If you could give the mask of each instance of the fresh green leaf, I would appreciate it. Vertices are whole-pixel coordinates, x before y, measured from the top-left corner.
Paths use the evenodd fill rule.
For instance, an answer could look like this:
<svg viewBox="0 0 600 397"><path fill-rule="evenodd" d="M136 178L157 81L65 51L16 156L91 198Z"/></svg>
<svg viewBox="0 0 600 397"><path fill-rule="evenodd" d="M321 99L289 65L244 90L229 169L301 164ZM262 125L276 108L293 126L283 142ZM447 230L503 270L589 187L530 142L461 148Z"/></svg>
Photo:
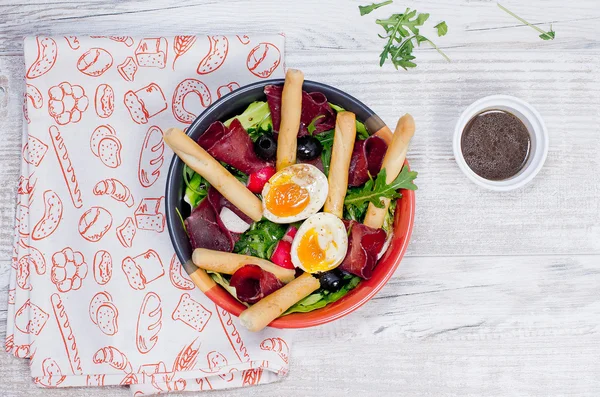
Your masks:
<svg viewBox="0 0 600 397"><path fill-rule="evenodd" d="M180 208L175 207L175 210L181 223L184 230L186 234L187 235L189 236L186 225L185 224L184 220L179 209Z"/></svg>
<svg viewBox="0 0 600 397"><path fill-rule="evenodd" d="M384 204L381 199L386 198L393 200L402 196L398 191L400 189L417 190L417 186L413 182L417 176L417 172L409 171L407 167L403 167L398 176L389 184L386 183L386 170L382 169L379 173L374 183L370 179L364 186L358 190L346 195L345 204L359 206L369 202L379 208L383 208Z"/></svg>
<svg viewBox="0 0 600 397"><path fill-rule="evenodd" d="M251 103L242 114L229 119L223 123L227 128L234 119L238 119L246 131L251 128L255 128L258 126L262 126L267 120L271 120L270 109L267 102L262 101ZM272 126L272 121L270 121L270 122Z"/></svg>
<svg viewBox="0 0 600 397"><path fill-rule="evenodd" d="M540 33L539 37L544 40L553 40L555 37L555 31L552 30L552 25L550 25L550 30L547 32L532 24L517 15L503 6L497 2L498 7L516 19L528 26L534 29Z"/></svg>
<svg viewBox="0 0 600 397"><path fill-rule="evenodd" d="M438 38L446 35L448 31L448 29L447 25L445 21L443 21L434 26L434 28L437 29Z"/></svg>
<svg viewBox="0 0 600 397"><path fill-rule="evenodd" d="M363 140L368 138L370 135L365 126L363 123L357 120L356 123L356 128L357 136L358 138Z"/></svg>
<svg viewBox="0 0 600 397"><path fill-rule="evenodd" d="M208 193L209 183L203 178L186 165L184 165L183 176L184 182L186 186L184 194L184 201L188 203L191 207L193 210L205 196L206 197Z"/></svg>
<svg viewBox="0 0 600 397"><path fill-rule="evenodd" d="M359 6L359 11L361 16L362 16L366 15L379 8L392 3L394 1L392 0L388 0L380 3L374 3L370 5L363 6Z"/></svg>
<svg viewBox="0 0 600 397"><path fill-rule="evenodd" d="M294 313L306 313L324 307L329 304L337 301L346 295L360 283L361 279L356 276L348 275L345 277L346 283L339 291L331 293L331 292L321 289L298 302L288 309L283 315Z"/></svg>
<svg viewBox="0 0 600 397"><path fill-rule="evenodd" d="M339 112L345 111L345 109L340 106L336 105L332 103L329 103L330 106L334 111Z"/></svg>
<svg viewBox="0 0 600 397"><path fill-rule="evenodd" d="M250 306L246 303L241 301L237 298L237 293L235 288L230 285L229 277L220 273L206 270L207 274L219 285L229 292L234 298L246 306Z"/></svg>
<svg viewBox="0 0 600 397"><path fill-rule="evenodd" d="M263 259L269 259L276 245L283 237L287 229L287 225L277 224L265 219L253 224L250 229L241 235L234 248L234 252L237 253L259 257Z"/></svg>
<svg viewBox="0 0 600 397"><path fill-rule="evenodd" d="M392 200L388 208L388 212L386 214L382 228L389 234L392 230L393 229L394 217L395 212L397 205L397 200Z"/></svg>
<svg viewBox="0 0 600 397"><path fill-rule="evenodd" d="M316 127L315 125L316 121L326 116L324 115L319 115L313 119L307 127L307 131L311 136L316 129Z"/></svg>
<svg viewBox="0 0 600 397"><path fill-rule="evenodd" d="M248 176L244 173L224 162L220 162L223 167L227 169L231 174L243 184L246 185L248 180Z"/></svg>
<svg viewBox="0 0 600 397"><path fill-rule="evenodd" d="M321 158L323 165L324 173L327 177L328 175L330 165L332 150L334 135L334 130L330 130L316 135L315 136L320 142L323 148Z"/></svg>

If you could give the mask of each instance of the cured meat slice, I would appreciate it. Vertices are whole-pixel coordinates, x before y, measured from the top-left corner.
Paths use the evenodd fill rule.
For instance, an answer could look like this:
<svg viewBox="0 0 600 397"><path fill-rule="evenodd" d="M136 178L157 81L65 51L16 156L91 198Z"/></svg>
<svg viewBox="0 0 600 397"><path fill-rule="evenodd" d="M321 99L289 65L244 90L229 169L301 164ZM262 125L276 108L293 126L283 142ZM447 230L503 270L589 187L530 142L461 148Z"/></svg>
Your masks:
<svg viewBox="0 0 600 397"><path fill-rule="evenodd" d="M283 286L283 284L276 276L269 272L265 271L257 265L245 265L236 271L232 276L229 284L236 289L237 298L241 301L251 304L255 303Z"/></svg>
<svg viewBox="0 0 600 397"><path fill-rule="evenodd" d="M348 249L346 257L339 267L342 270L365 279L369 279L372 275L372 273L377 264L377 257L384 245L387 237L386 232L382 229L375 229L352 220L353 221L344 221L345 226L349 232Z"/></svg>
<svg viewBox="0 0 600 397"><path fill-rule="evenodd" d="M378 175L387 149L387 144L383 139L377 136L373 135L364 140L359 140L355 142L351 159L349 170L348 184L353 187L360 186L369 181L369 174L373 179Z"/></svg>

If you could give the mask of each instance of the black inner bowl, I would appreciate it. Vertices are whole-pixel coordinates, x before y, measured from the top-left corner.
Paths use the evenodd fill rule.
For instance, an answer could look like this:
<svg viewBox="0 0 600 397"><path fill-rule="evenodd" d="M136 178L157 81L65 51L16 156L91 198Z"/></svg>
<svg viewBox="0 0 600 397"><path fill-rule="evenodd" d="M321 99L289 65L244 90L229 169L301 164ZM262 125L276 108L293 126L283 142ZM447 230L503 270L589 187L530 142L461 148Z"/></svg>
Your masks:
<svg viewBox="0 0 600 397"><path fill-rule="evenodd" d="M188 266L192 253L192 248L177 211L178 209L184 220L190 213L189 205L182 199L185 186L183 179L183 171L184 163L175 155L171 162L167 177L165 197L165 207L168 231L176 253L179 259L189 273L195 269ZM242 113L250 103L257 101L265 101L264 87L272 84L276 85L285 83L283 79L273 79L250 84L228 94L219 99L200 114L187 130L187 134L196 141L212 122L220 120L224 121ZM356 114L356 119L365 123L367 129L371 134L383 126L381 119L374 115L373 111L361 102L348 94L333 87L320 83L306 80L303 85L304 92L321 92L327 97L328 101Z"/></svg>

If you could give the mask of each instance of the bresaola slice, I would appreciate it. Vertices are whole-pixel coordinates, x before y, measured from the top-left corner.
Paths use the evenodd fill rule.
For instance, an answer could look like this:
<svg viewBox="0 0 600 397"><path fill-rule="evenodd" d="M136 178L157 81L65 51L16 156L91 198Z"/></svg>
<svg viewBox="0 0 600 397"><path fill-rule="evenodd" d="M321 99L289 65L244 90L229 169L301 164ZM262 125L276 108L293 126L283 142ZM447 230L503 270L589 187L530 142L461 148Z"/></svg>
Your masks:
<svg viewBox="0 0 600 397"><path fill-rule="evenodd" d="M245 265L237 270L232 276L230 280L230 285L235 288L237 297L240 301L252 304L256 303L266 296L270 294L283 286L283 284L276 276L269 272L265 271L256 265Z"/></svg>
<svg viewBox="0 0 600 397"><path fill-rule="evenodd" d="M377 136L373 135L364 140L359 140L355 142L351 159L349 170L348 184L353 187L360 186L369 181L369 174L373 179L378 175L388 146L384 140Z"/></svg>
<svg viewBox="0 0 600 397"><path fill-rule="evenodd" d="M382 229L375 229L357 222L353 220L349 221L344 220L344 224L349 232L348 249L346 257L339 267L342 270L365 279L369 279L377 263L377 257L384 245L386 240L386 232Z"/></svg>
<svg viewBox="0 0 600 397"><path fill-rule="evenodd" d="M222 161L246 174L250 174L266 167L273 166L272 162L261 160L254 152L252 140L241 124L239 120L234 119L228 128L221 122L217 121L211 124L203 134L198 139L198 144L219 161Z"/></svg>
<svg viewBox="0 0 600 397"><path fill-rule="evenodd" d="M315 134L330 130L334 128L336 115L329 105L326 97L323 93L317 92L308 93L303 91L300 129L298 135L300 137L308 134L307 128L314 119ZM281 99L283 86L267 85L264 90L271 113L271 117L274 131L278 131L280 126L281 118Z"/></svg>

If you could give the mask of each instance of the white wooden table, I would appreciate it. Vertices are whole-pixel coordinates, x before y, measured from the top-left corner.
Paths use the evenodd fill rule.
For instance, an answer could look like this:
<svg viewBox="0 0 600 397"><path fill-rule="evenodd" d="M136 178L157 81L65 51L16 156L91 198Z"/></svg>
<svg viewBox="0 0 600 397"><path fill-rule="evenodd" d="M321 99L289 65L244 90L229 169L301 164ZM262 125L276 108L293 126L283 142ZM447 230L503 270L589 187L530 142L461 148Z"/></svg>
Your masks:
<svg viewBox="0 0 600 397"><path fill-rule="evenodd" d="M532 29L522 26L487 0L401 1L360 18L356 5L370 2L309 0L145 1L33 1L3 0L0 12L0 335L4 338L16 185L19 169L23 75L22 36L37 34L139 34L285 32L287 36L287 65L302 69L309 78L337 86L366 102L391 126L404 111L414 114L418 128L409 156L414 168L419 171L415 230L408 254L394 278L372 301L350 316L332 324L297 332L289 378L279 383L244 390L212 392L213 396L345 396L349 395L466 396L499 395L598 395L600 391L600 38L598 31L600 8L597 0L506 0L504 5L545 29L551 22L557 34L555 41L543 42ZM532 103L544 117L552 140L546 165L533 183L518 191L502 194L485 191L470 183L454 163L451 145L453 126L463 108L480 97L498 93L518 96ZM382 43L373 20L414 5L431 15L431 21L447 20L449 35L436 41L454 61L449 64L430 49L418 50L418 69L408 72L377 66ZM108 391L98 389L42 390L32 384L26 362L3 353L0 357L0 396L104 396ZM113 387L108 394L126 396L128 391Z"/></svg>

